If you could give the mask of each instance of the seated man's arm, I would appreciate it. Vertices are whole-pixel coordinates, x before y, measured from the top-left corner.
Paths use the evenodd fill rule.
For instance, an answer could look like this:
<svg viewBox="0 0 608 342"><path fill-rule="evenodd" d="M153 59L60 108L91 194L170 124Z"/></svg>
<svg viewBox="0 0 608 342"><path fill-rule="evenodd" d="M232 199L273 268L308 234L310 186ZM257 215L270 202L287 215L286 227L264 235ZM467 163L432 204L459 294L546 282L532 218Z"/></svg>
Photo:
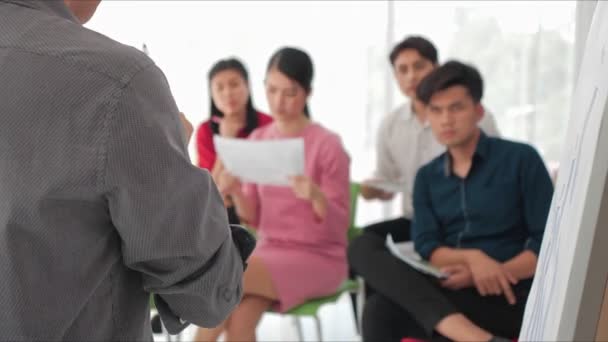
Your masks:
<svg viewBox="0 0 608 342"><path fill-rule="evenodd" d="M212 328L224 320L241 299L243 266L242 258L232 238L223 202L209 173L193 165L188 156L184 134L177 109L164 76L154 65L139 71L114 97L107 120L107 140L103 142L105 148L100 156L100 183L107 200L109 217L121 240L122 260L126 266L141 274L143 289L155 294L156 304L168 331L175 334L190 323Z"/></svg>
<svg viewBox="0 0 608 342"><path fill-rule="evenodd" d="M504 268L518 280L527 279L533 277L536 268L537 260L537 254L530 250L526 250L504 263Z"/></svg>
<svg viewBox="0 0 608 342"><path fill-rule="evenodd" d="M443 267L456 264L467 264L473 250L451 248L451 247L442 246L434 250L429 259L432 264L438 267Z"/></svg>
<svg viewBox="0 0 608 342"><path fill-rule="evenodd" d="M412 229L412 239L414 243L416 251L425 259L430 261L434 266L441 267L457 264L467 264L468 259L473 250L456 249L442 245L442 242L439 230L439 223L432 206L429 187L430 181L423 167L418 172L415 180L413 196L414 213L414 217Z"/></svg>
<svg viewBox="0 0 608 342"><path fill-rule="evenodd" d="M391 181L396 181L399 173L395 161L391 158L390 149L387 139L388 139L388 130L390 122L389 118L387 116L381 124L378 130L378 139L376 145L376 156L377 154L376 170L374 174L374 179L377 179ZM362 197L367 200L377 199L384 200L389 200L393 198L394 194L386 192L368 185L367 186L364 181L361 185L360 192Z"/></svg>
<svg viewBox="0 0 608 342"><path fill-rule="evenodd" d="M413 200L414 212L414 216L411 233L415 249L421 257L435 264L431 257L439 250L443 249L441 237L439 229L439 221L435 214L432 204L430 193L428 175L423 166L417 173L414 184Z"/></svg>
<svg viewBox="0 0 608 342"><path fill-rule="evenodd" d="M520 190L522 194L524 217L528 233L528 238L524 246L525 250L521 253L504 264L505 268L514 276L518 279L527 279L533 277L536 269L537 258L540 248L553 194L553 185L549 174L539 154L530 146L520 170Z"/></svg>

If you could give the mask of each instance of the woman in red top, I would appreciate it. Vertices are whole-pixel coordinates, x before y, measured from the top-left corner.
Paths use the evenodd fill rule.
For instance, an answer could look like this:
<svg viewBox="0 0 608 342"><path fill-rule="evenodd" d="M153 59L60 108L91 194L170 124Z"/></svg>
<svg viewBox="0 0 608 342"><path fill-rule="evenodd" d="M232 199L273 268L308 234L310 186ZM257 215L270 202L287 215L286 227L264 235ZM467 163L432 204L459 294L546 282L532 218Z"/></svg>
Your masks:
<svg viewBox="0 0 608 342"><path fill-rule="evenodd" d="M198 128L196 134L196 139L198 166L209 170L215 181L224 167L217 157L213 139L213 135L218 134L225 137L232 137L245 138L255 129L271 122L271 117L256 110L253 105L248 82L248 74L243 64L235 58L219 60L211 69L208 74L210 93L210 119L202 123ZM230 198L224 198L228 211L230 223L240 223L232 204Z"/></svg>

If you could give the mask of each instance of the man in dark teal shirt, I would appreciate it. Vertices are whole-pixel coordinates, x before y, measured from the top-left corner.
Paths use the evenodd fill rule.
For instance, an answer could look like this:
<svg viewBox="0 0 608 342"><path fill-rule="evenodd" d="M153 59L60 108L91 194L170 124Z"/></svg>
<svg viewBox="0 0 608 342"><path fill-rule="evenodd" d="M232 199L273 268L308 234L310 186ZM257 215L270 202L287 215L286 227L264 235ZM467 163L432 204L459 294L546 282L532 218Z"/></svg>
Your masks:
<svg viewBox="0 0 608 342"><path fill-rule="evenodd" d="M453 159L449 153L445 153L420 169L417 175L414 193L414 203L416 210L413 238L417 252L426 259L430 259L434 252L443 246L461 249L478 249L499 262L507 262L522 252L529 250L535 254L539 253L542 238L553 188L542 159L534 149L528 145L490 137L480 132L472 158L469 173L463 177L452 171Z"/></svg>
<svg viewBox="0 0 608 342"><path fill-rule="evenodd" d="M446 280L439 281L423 275L390 255L381 239L369 237L357 239L349 249L367 250L366 260L358 260L359 253L349 255L351 264L378 293L368 298L363 316L363 340L396 340L405 336L429 339L440 338L462 341L499 341L508 340L497 336L516 337L520 328L526 301L535 268L554 187L540 155L529 145L488 137L477 127L484 113L480 103L483 92L483 80L475 68L453 60L438 68L423 80L417 90L417 96L426 106L428 120L438 141L447 147L447 151L420 169L417 174L413 193L414 215L412 234L415 248L420 255L449 275Z"/></svg>

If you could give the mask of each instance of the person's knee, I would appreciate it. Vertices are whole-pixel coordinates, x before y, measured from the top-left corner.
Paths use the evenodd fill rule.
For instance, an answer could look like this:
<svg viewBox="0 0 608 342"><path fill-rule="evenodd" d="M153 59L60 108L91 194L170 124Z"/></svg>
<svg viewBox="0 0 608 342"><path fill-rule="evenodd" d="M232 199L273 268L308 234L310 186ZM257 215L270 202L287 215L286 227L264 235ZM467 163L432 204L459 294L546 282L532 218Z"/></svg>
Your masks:
<svg viewBox="0 0 608 342"><path fill-rule="evenodd" d="M267 307L269 307L271 302L269 301L262 303L258 301L255 302L251 301L246 297L232 313L225 329L230 332L239 334L245 332L249 332L254 331L260 319Z"/></svg>

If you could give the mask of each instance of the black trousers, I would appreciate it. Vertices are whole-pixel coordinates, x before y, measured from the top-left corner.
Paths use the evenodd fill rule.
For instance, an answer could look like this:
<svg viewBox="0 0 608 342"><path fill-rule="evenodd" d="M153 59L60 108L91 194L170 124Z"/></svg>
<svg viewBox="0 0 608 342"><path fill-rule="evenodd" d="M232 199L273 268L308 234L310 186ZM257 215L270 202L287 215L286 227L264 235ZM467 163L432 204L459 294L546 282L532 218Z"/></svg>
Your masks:
<svg viewBox="0 0 608 342"><path fill-rule="evenodd" d="M385 246L385 239L373 234L363 234L350 244L348 254L350 264L356 273L363 277L375 292L367 298L362 319L363 341L398 341L404 337L410 337L435 340L446 340L434 332L434 328L439 322L450 314L461 313L483 328L496 335L510 338L517 337L521 326L528 292L528 286L514 287L518 301L516 305L509 305L504 296L480 296L474 288L455 291L442 288L435 279L424 275L391 255Z"/></svg>
<svg viewBox="0 0 608 342"><path fill-rule="evenodd" d="M411 229L411 221L403 217L396 219L385 221L370 225L364 228L364 234L371 234L379 237L385 240L387 235L391 234L395 242L401 242L410 241L411 237L410 233ZM366 298L375 293L374 289L365 281L365 296ZM351 265L350 268L353 278L357 273ZM356 301L352 300L355 306Z"/></svg>
<svg viewBox="0 0 608 342"><path fill-rule="evenodd" d="M411 222L407 219L403 217L391 220L384 221L367 226L363 230L363 235L374 235L386 240L387 234L391 234L393 238L396 242L409 241L410 239L410 228ZM351 294L351 299L355 320L358 321L357 300L357 294ZM373 289L365 282L365 295L367 297L373 293ZM352 266L351 265L349 272L350 279L354 279L357 275Z"/></svg>
<svg viewBox="0 0 608 342"><path fill-rule="evenodd" d="M410 231L411 221L403 217L396 219L385 221L370 225L364 228L363 234L373 234L385 239L388 234L391 234L395 242L409 241L411 239L410 235Z"/></svg>

